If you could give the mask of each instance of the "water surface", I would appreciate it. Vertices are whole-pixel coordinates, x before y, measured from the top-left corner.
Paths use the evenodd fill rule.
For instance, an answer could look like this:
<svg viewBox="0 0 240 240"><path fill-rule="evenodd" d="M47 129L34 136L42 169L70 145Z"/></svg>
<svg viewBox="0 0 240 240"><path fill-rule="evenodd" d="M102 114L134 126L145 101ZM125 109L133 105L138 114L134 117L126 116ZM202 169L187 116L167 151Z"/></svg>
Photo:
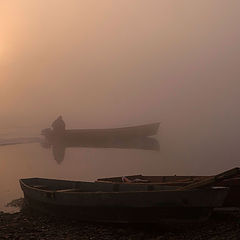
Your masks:
<svg viewBox="0 0 240 240"><path fill-rule="evenodd" d="M183 139L183 135L172 134L171 130L164 127L160 127L158 135L154 138L159 141L160 150L151 150L116 148L101 148L74 146L65 148L63 158L59 161L56 156L52 147L47 148L40 140L40 136L29 134L21 139L20 134L5 135L6 144L12 139L17 140L19 144L13 145L5 145L0 147L0 167L1 171L0 178L0 210L9 211L13 210L4 206L9 202L23 196L22 192L19 185L19 179L24 178L37 177L75 180L92 181L102 177L120 176L140 174L147 175L204 175L215 174L233 167L237 166L239 152L231 145L221 145L217 141L218 147L212 141L212 148L209 147L207 142L197 143L196 138ZM5 141L2 133L2 143ZM36 128L33 133L38 131Z"/></svg>

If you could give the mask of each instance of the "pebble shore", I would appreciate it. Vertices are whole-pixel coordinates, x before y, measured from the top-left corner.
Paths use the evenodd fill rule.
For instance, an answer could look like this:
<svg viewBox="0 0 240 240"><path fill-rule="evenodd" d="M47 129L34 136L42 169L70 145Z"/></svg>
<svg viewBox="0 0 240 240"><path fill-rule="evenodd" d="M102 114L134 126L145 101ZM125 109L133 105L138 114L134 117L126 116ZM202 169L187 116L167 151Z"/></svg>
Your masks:
<svg viewBox="0 0 240 240"><path fill-rule="evenodd" d="M23 240L27 239L52 240L52 239L59 240L63 239L70 240L80 239L81 240L112 240L116 239L121 240L141 240L145 239L154 240L229 240L240 240L240 216L239 212L235 213L213 216L207 222L190 225L178 226L147 225L111 224L82 223L77 221L44 216L34 215L26 211L20 211L22 212L11 214L0 212L0 239L13 239Z"/></svg>

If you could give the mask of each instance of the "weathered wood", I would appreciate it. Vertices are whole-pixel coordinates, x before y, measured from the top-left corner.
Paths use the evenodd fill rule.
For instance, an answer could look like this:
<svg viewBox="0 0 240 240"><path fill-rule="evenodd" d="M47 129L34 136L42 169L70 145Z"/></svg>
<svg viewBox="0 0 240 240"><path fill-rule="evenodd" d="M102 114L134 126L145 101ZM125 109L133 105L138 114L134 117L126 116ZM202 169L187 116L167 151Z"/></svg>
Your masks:
<svg viewBox="0 0 240 240"><path fill-rule="evenodd" d="M182 185L186 185L186 183L191 183L194 181L198 181L202 179L206 178L206 176L175 176L177 175L169 176L154 176L136 175L131 175L126 177L134 182L134 180L138 178L144 180L146 180L152 183L161 184L171 185L173 184ZM106 182L116 182L123 183L122 178L123 177L109 177L107 178L101 178L97 179L97 181Z"/></svg>
<svg viewBox="0 0 240 240"><path fill-rule="evenodd" d="M238 168L234 168L229 171L219 174L216 176L175 176L177 175L169 176L151 176L137 175L125 176L129 179L132 180L130 184L122 181L122 177L101 178L96 181L100 182L117 183L123 185L128 185L129 189L130 187L136 184L134 180L138 178L149 181L150 182L145 185L152 184L156 190L157 189L164 188L164 186L168 188L176 189L177 187L192 186L196 187L195 182L198 186L202 185L203 187L210 186L219 186L228 187L229 189L228 195L224 202L223 207L236 207L240 208L240 173ZM212 181L214 177L218 181ZM198 183L201 182L201 184Z"/></svg>
<svg viewBox="0 0 240 240"><path fill-rule="evenodd" d="M44 211L51 214L74 215L82 220L94 221L127 222L137 221L148 222L168 221L176 219L187 220L190 218L194 220L199 217L208 217L214 207L221 207L228 192L228 188L213 188L185 191L179 191L170 187L152 184L137 183L135 184L120 184L93 182L72 181L48 179L34 178L28 179L21 179L20 184L23 191L26 202L30 207ZM35 186L46 186L46 190L37 187ZM103 214L99 216L97 212Z"/></svg>
<svg viewBox="0 0 240 240"><path fill-rule="evenodd" d="M191 183L185 186L180 187L179 190L189 190L197 188L204 187L211 185L214 183L217 183L226 179L236 176L236 175L240 173L239 168L235 168L231 169L222 173L218 174L214 176L211 176L194 183Z"/></svg>

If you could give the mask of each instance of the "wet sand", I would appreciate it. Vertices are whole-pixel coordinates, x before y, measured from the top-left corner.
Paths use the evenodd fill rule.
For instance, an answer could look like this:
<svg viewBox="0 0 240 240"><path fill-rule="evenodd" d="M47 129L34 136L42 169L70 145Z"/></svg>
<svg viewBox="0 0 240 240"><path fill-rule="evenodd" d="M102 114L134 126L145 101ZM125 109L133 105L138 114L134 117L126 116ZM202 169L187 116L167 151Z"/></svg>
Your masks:
<svg viewBox="0 0 240 240"><path fill-rule="evenodd" d="M230 214L215 214L207 222L181 226L146 225L110 224L82 223L75 220L70 220L44 216L34 215L26 209L25 209L20 212L12 214L6 213L0 213L0 239L37 239L41 240L64 239L79 239L88 240L100 239L139 240L145 239L154 240L202 240L200 239L209 240L240 240L240 215L238 211Z"/></svg>

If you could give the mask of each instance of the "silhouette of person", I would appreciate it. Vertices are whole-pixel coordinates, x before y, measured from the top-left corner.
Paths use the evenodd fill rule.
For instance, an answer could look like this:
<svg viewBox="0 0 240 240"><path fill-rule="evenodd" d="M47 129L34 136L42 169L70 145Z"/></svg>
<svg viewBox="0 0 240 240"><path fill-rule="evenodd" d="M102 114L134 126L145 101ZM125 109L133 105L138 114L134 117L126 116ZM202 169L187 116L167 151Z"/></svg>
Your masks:
<svg viewBox="0 0 240 240"><path fill-rule="evenodd" d="M52 124L53 132L58 135L60 135L64 134L65 130L65 123L62 118L62 116L59 116Z"/></svg>
<svg viewBox="0 0 240 240"><path fill-rule="evenodd" d="M59 116L52 124L53 131L56 133L64 133L65 129L65 123L62 118L62 116Z"/></svg>

